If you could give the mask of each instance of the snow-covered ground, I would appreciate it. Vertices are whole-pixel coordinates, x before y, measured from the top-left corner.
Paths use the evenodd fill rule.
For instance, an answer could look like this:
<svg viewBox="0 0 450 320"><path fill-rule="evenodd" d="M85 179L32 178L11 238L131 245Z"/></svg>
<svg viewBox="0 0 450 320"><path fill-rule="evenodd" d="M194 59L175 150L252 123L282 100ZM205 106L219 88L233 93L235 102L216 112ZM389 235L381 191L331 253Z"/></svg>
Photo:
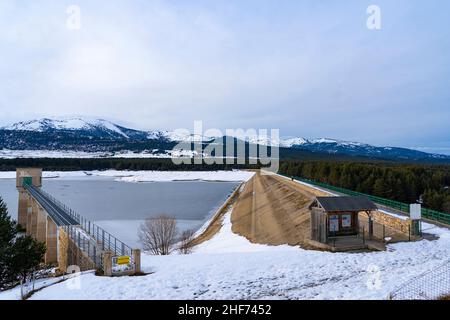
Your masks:
<svg viewBox="0 0 450 320"><path fill-rule="evenodd" d="M156 171L138 171L130 172L110 171L94 172L94 175L119 177L120 181L130 182L134 182L179 181L191 181L195 180L210 181L247 181L255 174L252 172L235 170L233 171Z"/></svg>
<svg viewBox="0 0 450 320"><path fill-rule="evenodd" d="M154 150L139 152L138 153L130 151L112 152L92 152L74 151L66 150L68 151L50 150L18 150L0 149L0 158L5 159L28 158L76 158L80 159L101 158L162 158L193 157L199 154L195 151L187 150L166 150L163 152L158 152Z"/></svg>
<svg viewBox="0 0 450 320"><path fill-rule="evenodd" d="M22 291L21 286L16 286L16 287L10 290L2 292L0 290L0 300L21 300ZM62 278L44 278L46 279L41 279L35 280L34 289L37 290L44 288L44 287L52 285L62 280ZM32 285L30 282L28 285L28 289L24 289L23 291L24 293L29 292L31 291Z"/></svg>
<svg viewBox="0 0 450 320"><path fill-rule="evenodd" d="M77 286L63 282L53 285L34 294L31 299L222 299L386 299L393 289L415 276L442 264L450 255L450 230L424 223L424 229L438 236L438 240L433 241L423 240L418 242L391 244L386 252L360 253L334 253L304 250L298 247L282 246L270 246L254 244L231 232L230 211L225 215L222 229L215 237L197 247L191 255L152 256L143 254L142 261L143 270L152 273L146 276L112 278L100 277L90 274L80 276ZM11 293L0 293L0 298L11 298Z"/></svg>
<svg viewBox="0 0 450 320"><path fill-rule="evenodd" d="M76 282L63 282L52 285L34 294L30 299L102 299L106 300L123 299L386 299L394 289L414 277L439 266L447 260L450 254L450 230L427 223L423 223L423 228L426 232L437 236L438 240L389 244L387 251L381 252L353 253L335 253L305 250L301 248L286 245L280 246L270 246L250 243L247 239L233 233L231 227L231 210L225 214L222 228L213 238L200 245L189 255L173 254L169 256L160 256L142 255L142 270L150 274L140 277L122 277L116 278L98 277L92 274L86 274L79 277ZM152 181L160 176L151 173L141 176L133 172L134 181ZM11 291L0 293L0 299L14 299L18 297ZM128 172L118 178L126 178Z"/></svg>
<svg viewBox="0 0 450 320"><path fill-rule="evenodd" d="M235 170L231 171L127 171L107 170L105 171L74 171L70 172L52 171L43 171L43 178L73 178L90 176L113 177L120 181L129 182L154 182L177 181L193 181L197 180L206 181L224 181L228 182L241 181L247 181L255 174L252 172ZM16 177L16 172L9 171L5 172L0 172L0 179L12 179Z"/></svg>

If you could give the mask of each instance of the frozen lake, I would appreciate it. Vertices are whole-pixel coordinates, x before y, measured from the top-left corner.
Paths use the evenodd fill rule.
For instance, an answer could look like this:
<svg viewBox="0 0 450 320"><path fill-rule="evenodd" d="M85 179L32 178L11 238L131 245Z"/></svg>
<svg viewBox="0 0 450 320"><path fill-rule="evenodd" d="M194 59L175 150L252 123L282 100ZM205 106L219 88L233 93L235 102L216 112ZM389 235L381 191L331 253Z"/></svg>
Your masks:
<svg viewBox="0 0 450 320"><path fill-rule="evenodd" d="M133 183L116 181L111 177L86 176L77 178L72 177L43 179L43 189L85 217L96 223L132 247L140 247L137 236L137 230L139 226L146 218L162 214L166 214L177 218L179 230L192 228L197 229L212 215L239 183L235 182L209 182L197 181L149 182ZM15 179L0 179L0 195L8 205L10 215L15 219L17 218L17 207L18 195L15 185Z"/></svg>

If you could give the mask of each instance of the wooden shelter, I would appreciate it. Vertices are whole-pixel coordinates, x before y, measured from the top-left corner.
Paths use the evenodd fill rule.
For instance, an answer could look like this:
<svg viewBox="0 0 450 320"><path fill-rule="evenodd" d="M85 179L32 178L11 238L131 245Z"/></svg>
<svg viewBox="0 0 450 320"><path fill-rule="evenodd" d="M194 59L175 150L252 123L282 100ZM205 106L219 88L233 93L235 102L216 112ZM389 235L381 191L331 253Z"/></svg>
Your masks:
<svg viewBox="0 0 450 320"><path fill-rule="evenodd" d="M323 243L327 243L329 238L349 236L357 236L359 232L359 212L367 212L369 219L369 234L372 226L371 212L378 209L372 201L365 197L355 197L345 196L343 197L317 197L311 204L309 208L311 211L311 240L317 241Z"/></svg>

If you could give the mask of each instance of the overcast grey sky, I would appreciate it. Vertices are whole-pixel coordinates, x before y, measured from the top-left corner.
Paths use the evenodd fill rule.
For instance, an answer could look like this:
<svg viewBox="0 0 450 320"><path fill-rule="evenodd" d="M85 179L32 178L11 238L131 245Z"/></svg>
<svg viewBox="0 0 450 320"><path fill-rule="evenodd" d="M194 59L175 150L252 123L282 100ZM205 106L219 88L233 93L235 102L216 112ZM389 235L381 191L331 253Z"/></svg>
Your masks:
<svg viewBox="0 0 450 320"><path fill-rule="evenodd" d="M40 117L77 115L103 118L141 129L163 129L192 128L194 120L203 120L206 128L279 128L282 136L326 137L365 142L380 145L427 147L426 151L450 152L450 2L437 0L353 1L266 1L262 0L98 1L17 1L0 0L0 125ZM366 27L367 7L376 3L381 9L381 30L370 30ZM67 29L67 6L75 4L81 8L81 30Z"/></svg>

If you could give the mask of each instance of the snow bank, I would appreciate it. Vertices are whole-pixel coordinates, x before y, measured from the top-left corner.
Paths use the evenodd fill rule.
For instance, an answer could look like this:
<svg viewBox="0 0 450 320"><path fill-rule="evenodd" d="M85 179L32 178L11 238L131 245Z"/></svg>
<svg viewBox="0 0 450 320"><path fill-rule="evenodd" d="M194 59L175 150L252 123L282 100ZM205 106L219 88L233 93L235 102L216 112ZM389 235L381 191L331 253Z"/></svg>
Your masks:
<svg viewBox="0 0 450 320"><path fill-rule="evenodd" d="M103 158L162 158L185 157L193 157L199 154L198 152L190 150L166 150L158 153L158 150L151 150L139 152L126 151L116 152L92 152L74 151L66 150L68 151L50 150L18 150L0 149L0 158L5 159L30 158L75 158L80 159Z"/></svg>
<svg viewBox="0 0 450 320"><path fill-rule="evenodd" d="M85 177L92 174L88 173L90 172L78 171L70 171L66 172L60 171L44 171L43 174L43 178L69 178L74 177L72 178ZM5 172L0 172L0 179L15 179L16 177L16 172L14 171L7 171Z"/></svg>
<svg viewBox="0 0 450 320"><path fill-rule="evenodd" d="M13 288L13 289L2 292L0 290L0 300L21 300L21 287L20 285ZM56 277L52 278L48 278L40 279L35 280L34 287L35 290L39 290L46 287L53 285L58 282L62 280L62 277ZM28 292L31 291L32 290L28 289L29 291L25 290L24 292ZM32 285L31 283L27 284L31 287Z"/></svg>
<svg viewBox="0 0 450 320"><path fill-rule="evenodd" d="M204 181L215 181L234 182L247 181L255 174L252 172L235 170L231 171L125 171L107 170L105 171L73 171L69 172L55 171L51 172L47 171L43 172L43 178L76 178L89 176L110 177L115 178L119 181L130 182L158 182L181 181L193 181L197 180ZM0 179L12 179L16 177L16 172L9 171L7 172L0 172Z"/></svg>
<svg viewBox="0 0 450 320"><path fill-rule="evenodd" d="M1 172L0 170L0 179L11 179L16 178L16 172Z"/></svg>
<svg viewBox="0 0 450 320"><path fill-rule="evenodd" d="M93 152L71 151L65 151L43 150L18 150L0 149L0 158L6 159L27 158L99 158L104 157L109 155L103 152Z"/></svg>
<svg viewBox="0 0 450 320"><path fill-rule="evenodd" d="M253 172L235 170L231 171L137 171L133 172L121 171L111 171L93 172L94 175L105 176L119 177L118 180L128 182L153 182L176 181L193 181L197 180L206 181L227 181L231 182L238 181L248 181L254 174Z"/></svg>
<svg viewBox="0 0 450 320"><path fill-rule="evenodd" d="M259 244L253 244L244 237L238 235L232 232L231 213L232 209L224 215L222 229L211 239L201 244L194 249L194 254L205 253L221 253L244 252L278 251L285 250L298 250L298 248L287 245L281 246L271 246Z"/></svg>

